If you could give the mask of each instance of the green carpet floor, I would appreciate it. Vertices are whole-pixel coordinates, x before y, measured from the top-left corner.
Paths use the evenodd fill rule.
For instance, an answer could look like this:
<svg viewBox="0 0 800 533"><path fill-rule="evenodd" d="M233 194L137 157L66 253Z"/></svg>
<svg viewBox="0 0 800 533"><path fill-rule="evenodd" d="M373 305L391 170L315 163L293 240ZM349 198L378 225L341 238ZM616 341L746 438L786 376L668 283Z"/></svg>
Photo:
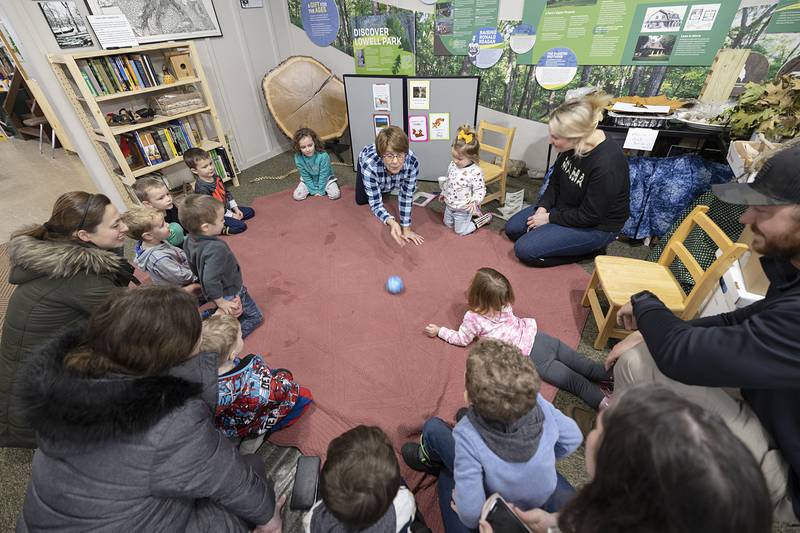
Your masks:
<svg viewBox="0 0 800 533"><path fill-rule="evenodd" d="M30 473L32 451L28 450L0 448L0 532L12 531L21 507ZM250 181L261 176L276 176L284 174L294 168L292 153L284 153L244 171L239 176L240 186L231 190L240 204L247 205L255 198L297 186L298 174L293 174L282 180L262 180L255 182ZM265 443L257 452L265 458L268 473L275 482L277 493L290 494L294 467L299 453L294 448L284 448ZM587 480L584 465L584 450L582 446L575 454L559 462L558 469L575 486L582 486ZM594 359L603 360L608 350L595 350L592 345L598 329L590 316L582 333L578 351ZM542 180L525 177L508 179L508 191L526 189L526 202L534 201ZM650 249L644 246L635 246L617 241L608 247L608 255L632 257L643 259ZM284 514L284 532L291 533L302 531L301 514L289 511L287 504ZM355 175L351 166L335 165L334 170L340 185L354 185ZM578 398L564 391L559 391L554 404L562 410L570 404L583 404ZM419 190L432 191L438 189L438 184L431 182L420 182ZM504 221L496 216L489 227L491 231L501 231ZM774 532L800 531L800 528L782 528L776 525ZM590 273L593 268L593 261L586 261L580 264ZM433 202L428 207L441 212L438 202ZM497 207L496 201L487 205L489 212ZM349 192L341 201L353 201ZM350 154L345 153L345 161L350 164Z"/></svg>

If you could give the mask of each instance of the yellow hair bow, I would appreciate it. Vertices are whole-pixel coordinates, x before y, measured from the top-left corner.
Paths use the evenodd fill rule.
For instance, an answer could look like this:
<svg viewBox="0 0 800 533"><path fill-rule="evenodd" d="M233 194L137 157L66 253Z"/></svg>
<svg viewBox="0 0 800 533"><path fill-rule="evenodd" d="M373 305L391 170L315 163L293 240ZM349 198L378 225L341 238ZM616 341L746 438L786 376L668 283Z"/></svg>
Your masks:
<svg viewBox="0 0 800 533"><path fill-rule="evenodd" d="M462 129L458 134L457 139L459 140L463 140L465 143L470 144L473 142L474 134L472 133L465 133Z"/></svg>

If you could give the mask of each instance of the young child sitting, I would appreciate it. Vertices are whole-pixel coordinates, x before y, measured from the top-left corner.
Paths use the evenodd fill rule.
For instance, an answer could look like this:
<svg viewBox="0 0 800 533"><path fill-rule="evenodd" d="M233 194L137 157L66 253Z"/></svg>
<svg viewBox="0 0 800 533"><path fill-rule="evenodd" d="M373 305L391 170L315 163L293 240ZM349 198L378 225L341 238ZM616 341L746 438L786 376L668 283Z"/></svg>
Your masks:
<svg viewBox="0 0 800 533"><path fill-rule="evenodd" d="M518 318L513 314L514 293L509 281L504 275L492 268L485 267L478 270L470 284L468 291L468 310L458 331L432 324L426 325L425 332L431 337L438 337L454 345L466 346L476 338L489 337L511 343L533 359L539 374L544 380L579 397L594 409L600 409L608 406L608 397L613 389L612 373L606 370L602 362L592 360L570 348L557 339L537 330L536 321L532 318ZM598 382L606 388L605 392L594 382Z"/></svg>
<svg viewBox="0 0 800 533"><path fill-rule="evenodd" d="M194 193L199 194L210 195L224 205L224 224L220 234L229 235L242 233L247 229L247 225L244 221L254 217L255 212L252 208L244 206L238 206L231 194L226 188L222 180L216 173L212 158L208 152L199 148L190 148L183 153L183 160L195 176Z"/></svg>
<svg viewBox="0 0 800 533"><path fill-rule="evenodd" d="M304 413L314 400L310 391L294 382L292 373L285 369L271 369L260 355L250 354L244 357L239 355L243 347L241 328L235 317L222 314L213 316L204 321L200 351L219 353L218 401L214 421L215 425L228 437L246 439L273 432L293 425Z"/></svg>
<svg viewBox="0 0 800 533"><path fill-rule="evenodd" d="M322 469L319 487L321 498L303 518L305 533L320 533L354 531L362 533L382 533L409 532L416 510L414 496L402 482L397 459L389 439L380 428L360 425L344 433L330 442L327 452L327 459Z"/></svg>
<svg viewBox="0 0 800 533"><path fill-rule="evenodd" d="M185 237L185 232L179 221L177 207L174 205L172 196L164 182L154 177L146 176L136 180L133 189L138 199L144 206L153 208L164 214L165 219L169 226L170 232L166 240L170 244L177 246L181 246Z"/></svg>
<svg viewBox="0 0 800 533"><path fill-rule="evenodd" d="M136 241L135 248L135 263L138 268L149 275L153 283L185 287L190 291L199 287L197 280L188 263L185 253L179 248L167 242L171 231L170 227L165 221L164 213L154 208L141 206L132 208L123 214L121 218L128 228L127 235Z"/></svg>
<svg viewBox="0 0 800 533"><path fill-rule="evenodd" d="M490 222L492 217L490 213L480 214L480 205L485 196L486 192L483 173L479 165L480 157L480 146L476 135L469 125L459 126L458 134L451 151L452 159L448 168L448 177L439 179L442 191L440 199L445 204L444 219L445 225L453 229L459 235L467 235L473 232L478 228ZM473 220L476 215L480 216Z"/></svg>
<svg viewBox="0 0 800 533"><path fill-rule="evenodd" d="M240 268L235 256L226 243L217 237L222 230L224 223L224 208L219 202L210 196L191 194L179 205L179 216L182 224L189 232L183 246L193 273L198 277L203 294L207 300L213 301L222 312L239 317L243 337L247 337L251 332L263 322L263 315L243 284Z"/></svg>
<svg viewBox="0 0 800 533"><path fill-rule="evenodd" d="M438 485L439 502L446 531L450 533L477 529L482 507L487 497L496 491L507 501L522 509L543 508L557 510L572 492L568 482L556 472L555 462L576 450L582 442L582 436L576 423L562 413L538 394L540 381L532 362L513 345L493 339L482 339L470 352L465 367L466 400L470 404L453 429L440 418L430 418L423 426L420 443L406 443L402 449L403 458L411 469L439 474Z"/></svg>
<svg viewBox="0 0 800 533"><path fill-rule="evenodd" d="M301 180L293 193L293 198L298 201L304 200L309 196L321 196L326 194L330 200L337 200L341 194L335 177L332 172L330 158L316 132L308 128L299 128L293 137L294 161L300 175Z"/></svg>

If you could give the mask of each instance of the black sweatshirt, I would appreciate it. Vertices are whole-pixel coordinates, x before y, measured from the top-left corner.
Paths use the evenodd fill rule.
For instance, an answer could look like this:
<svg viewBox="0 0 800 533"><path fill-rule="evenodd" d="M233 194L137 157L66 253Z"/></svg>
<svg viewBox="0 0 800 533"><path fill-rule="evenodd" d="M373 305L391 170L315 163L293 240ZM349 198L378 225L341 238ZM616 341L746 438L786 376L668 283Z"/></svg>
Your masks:
<svg viewBox="0 0 800 533"><path fill-rule="evenodd" d="M653 295L637 300L634 310L639 329L660 371L670 378L688 385L741 388L742 396L770 435L790 467L788 489L796 516L800 516L800 397L800 272L788 261L762 257L761 263L771 284L765 299L729 313L687 321L680 320Z"/></svg>
<svg viewBox="0 0 800 533"><path fill-rule="evenodd" d="M629 216L629 203L630 187L628 162L618 144L607 138L583 157L576 156L572 150L560 154L556 160L549 184L537 207L543 207L549 212L554 209L550 216L550 222L568 227L596 229L608 232L617 232L621 230Z"/></svg>

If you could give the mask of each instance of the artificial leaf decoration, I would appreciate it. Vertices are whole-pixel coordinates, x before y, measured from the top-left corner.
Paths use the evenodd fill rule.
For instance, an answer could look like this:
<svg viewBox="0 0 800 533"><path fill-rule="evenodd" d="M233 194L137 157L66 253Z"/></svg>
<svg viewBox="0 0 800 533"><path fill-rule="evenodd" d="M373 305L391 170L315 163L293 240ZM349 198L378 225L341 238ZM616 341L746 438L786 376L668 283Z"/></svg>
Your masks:
<svg viewBox="0 0 800 533"><path fill-rule="evenodd" d="M725 116L729 121L731 129L731 136L735 138L749 138L754 131L763 133L769 140L776 141L787 138L793 138L800 133L800 79L787 75L762 84L748 83L739 98L738 104L727 112Z"/></svg>

